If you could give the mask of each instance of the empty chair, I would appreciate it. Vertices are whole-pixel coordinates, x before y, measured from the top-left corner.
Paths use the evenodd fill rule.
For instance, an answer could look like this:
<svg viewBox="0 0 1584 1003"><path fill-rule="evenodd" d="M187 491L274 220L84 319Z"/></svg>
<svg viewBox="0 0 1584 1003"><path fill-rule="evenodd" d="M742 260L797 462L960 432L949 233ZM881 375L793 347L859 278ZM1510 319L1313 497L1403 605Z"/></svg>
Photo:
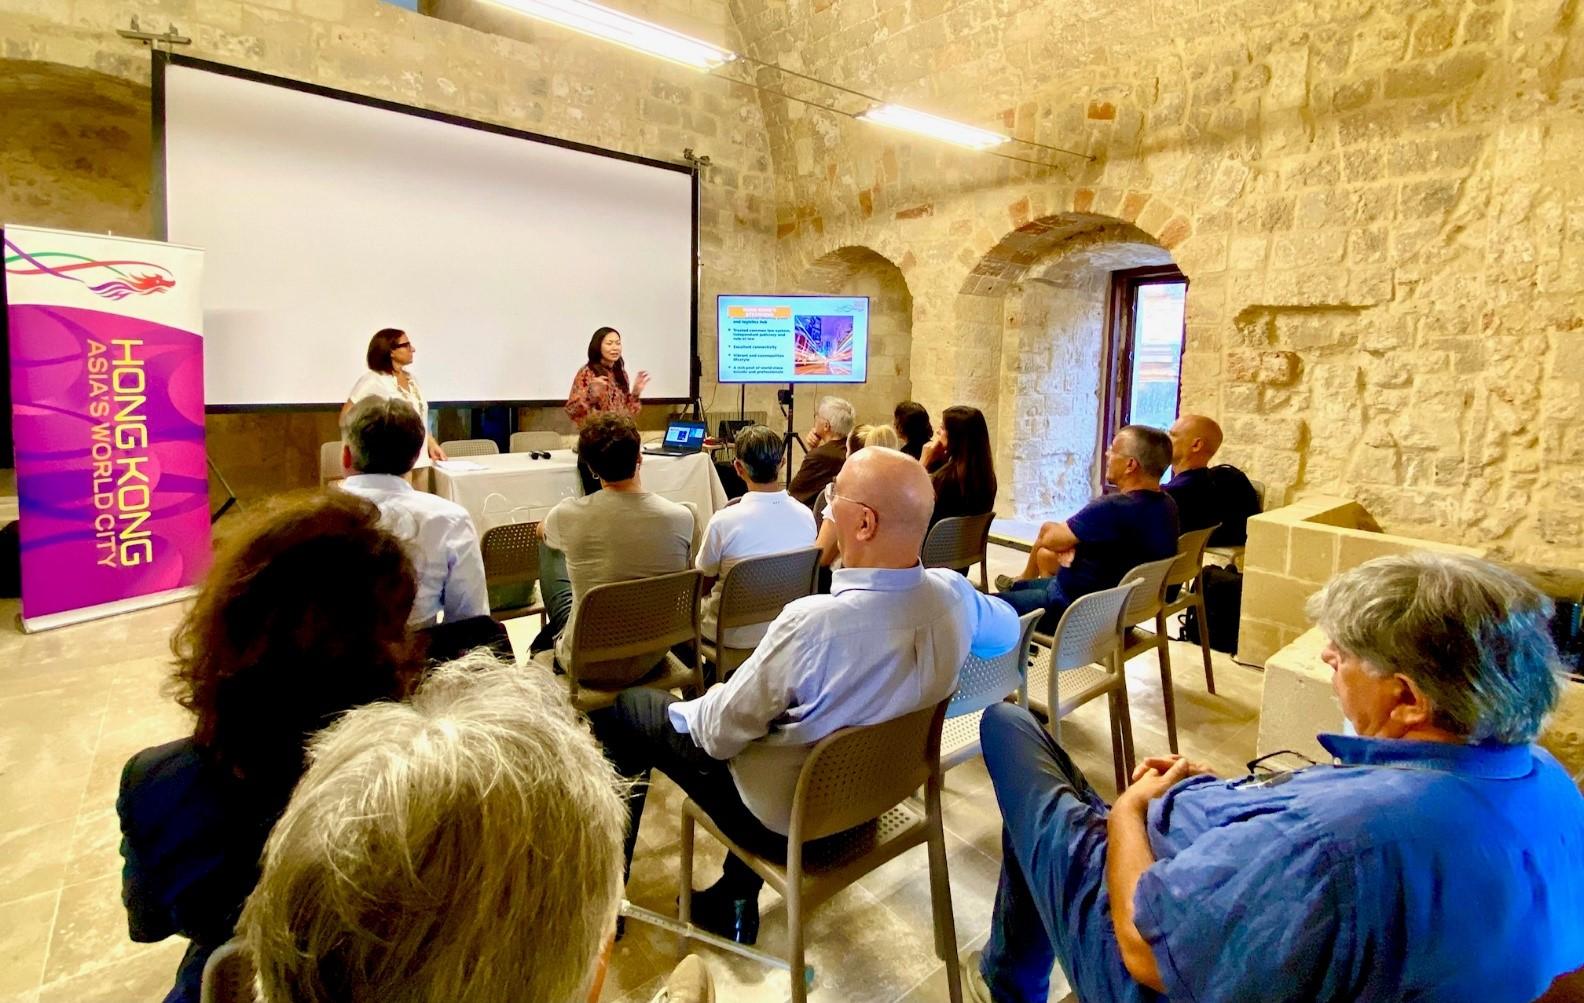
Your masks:
<svg viewBox="0 0 1584 1003"><path fill-rule="evenodd" d="M1199 583L1207 541L1219 525L1183 534L1179 537L1178 555L1165 581L1168 594L1173 587L1180 587L1175 597L1167 600L1157 615L1157 635L1167 635L1167 616L1192 607L1196 611L1199 627L1199 637L1208 692L1215 693L1207 616L1204 599ZM1163 689L1171 688L1172 683L1163 664Z"/></svg>
<svg viewBox="0 0 1584 1003"><path fill-rule="evenodd" d="M921 549L921 561L925 568L941 567L964 572L977 563L980 569L980 591L989 591L989 585L986 558L990 526L995 516L993 511L979 515L944 518L931 527Z"/></svg>
<svg viewBox="0 0 1584 1003"><path fill-rule="evenodd" d="M564 448L562 436L554 431L541 430L537 431L514 432L509 438L509 452L516 453L536 451L556 451Z"/></svg>
<svg viewBox="0 0 1584 1003"><path fill-rule="evenodd" d="M241 939L233 939L216 949L208 958L203 971L200 992L200 1003L254 1003L256 997L254 991L255 966L251 957Z"/></svg>
<svg viewBox="0 0 1584 1003"><path fill-rule="evenodd" d="M1180 560L1178 556L1136 566L1124 576L1124 581L1139 578L1144 581L1131 597L1123 621L1123 645L1118 657L1121 663L1152 649L1156 651L1162 677L1163 698L1169 747L1172 753L1178 752L1174 691L1171 685L1169 639L1164 629L1164 596L1167 577ZM1136 625L1152 620L1156 631L1152 634L1139 631Z"/></svg>
<svg viewBox="0 0 1584 1003"><path fill-rule="evenodd" d="M813 593L817 578L819 550L811 547L741 560L729 567L721 578L721 592L716 614L716 629L713 637L702 639L701 650L704 658L717 666L716 678L722 680L750 657L754 649L726 646L723 639L731 628L767 623L775 618L789 602Z"/></svg>
<svg viewBox="0 0 1584 1003"><path fill-rule="evenodd" d="M1118 657L1129 601L1146 583L1135 577L1128 578L1123 585L1082 596L1067 608L1052 635L1034 634L1035 654L1030 663L1022 696L1022 705L1042 711L1047 717L1047 730L1059 741L1059 721L1076 708L1102 695L1108 698L1117 791L1124 789L1133 769L1133 742L1124 664ZM1157 574L1164 577L1164 565Z"/></svg>
<svg viewBox="0 0 1584 1003"><path fill-rule="evenodd" d="M491 614L497 621L538 613L542 624L546 617L545 607L533 598L539 575L539 550L540 522L529 522L499 525L487 531L480 542Z"/></svg>
<svg viewBox="0 0 1584 1003"><path fill-rule="evenodd" d="M351 476L353 472L344 467L342 462L343 450L343 442L337 441L323 443L320 450L319 479L321 486L329 486Z"/></svg>
<svg viewBox="0 0 1584 1003"><path fill-rule="evenodd" d="M462 440L449 440L441 444L441 448L449 458L500 454L499 447L493 440L485 439L464 439Z"/></svg>
<svg viewBox="0 0 1584 1003"><path fill-rule="evenodd" d="M948 704L941 742L942 770L948 770L979 754L979 725L985 709L1024 687L1030 643L1036 626L1043 613L1041 609L1020 616L1021 627L1017 644L1005 654L991 658L981 658L970 653L960 671L957 691Z"/></svg>
<svg viewBox="0 0 1584 1003"><path fill-rule="evenodd" d="M792 1001L806 1002L808 987L803 976L807 914L844 888L912 847L927 843L936 952L945 963L949 997L952 1003L962 1003L941 808L940 740L947 700L885 723L841 729L815 744L801 769L793 800L785 864L752 853L730 841L691 798L683 803L679 919L690 922L695 822L710 832L785 898ZM921 785L925 791L923 812L912 802L911 796Z"/></svg>
<svg viewBox="0 0 1584 1003"><path fill-rule="evenodd" d="M669 650L678 643L692 643L695 666L699 666L699 604L702 576L695 570L598 586L583 594L572 621L569 664L563 665L574 705L584 712L609 706L625 687L646 686L662 689L686 688L697 694L703 691L702 668L689 668ZM537 656L540 660L554 659L549 650Z"/></svg>

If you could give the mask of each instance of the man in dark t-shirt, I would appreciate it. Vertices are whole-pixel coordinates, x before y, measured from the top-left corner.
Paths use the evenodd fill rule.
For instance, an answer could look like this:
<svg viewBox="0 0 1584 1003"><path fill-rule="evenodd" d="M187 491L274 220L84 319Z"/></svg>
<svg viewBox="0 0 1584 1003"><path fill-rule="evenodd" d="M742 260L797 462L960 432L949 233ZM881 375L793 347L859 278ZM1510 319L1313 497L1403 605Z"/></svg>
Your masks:
<svg viewBox="0 0 1584 1003"><path fill-rule="evenodd" d="M1222 442L1222 431L1215 421L1203 415L1183 415L1167 430L1172 446L1171 466L1174 475L1162 488L1176 502L1182 533L1219 525L1209 540L1209 546L1241 546L1246 543L1246 519L1262 510L1259 495L1245 475L1235 467L1227 464L1210 467L1210 462Z"/></svg>
<svg viewBox="0 0 1584 1003"><path fill-rule="evenodd" d="M1138 565L1177 554L1178 518L1175 502L1161 490L1160 479L1171 458L1171 443L1165 432L1148 426L1130 425L1119 430L1105 455L1105 479L1120 490L1095 498L1066 521L1043 523L1021 580L998 578L999 595L1021 614L1044 608L1040 630L1052 630L1069 604L1081 596L1119 585L1125 573Z"/></svg>

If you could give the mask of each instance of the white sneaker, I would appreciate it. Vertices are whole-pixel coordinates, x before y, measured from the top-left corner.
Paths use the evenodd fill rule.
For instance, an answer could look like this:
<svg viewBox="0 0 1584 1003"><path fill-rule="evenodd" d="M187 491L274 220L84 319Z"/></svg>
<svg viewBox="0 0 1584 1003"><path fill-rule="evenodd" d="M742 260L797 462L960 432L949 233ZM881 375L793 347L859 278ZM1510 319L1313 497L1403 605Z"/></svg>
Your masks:
<svg viewBox="0 0 1584 1003"><path fill-rule="evenodd" d="M990 990L981 972L982 950L975 950L960 956L960 975L965 1003L994 1003Z"/></svg>
<svg viewBox="0 0 1584 1003"><path fill-rule="evenodd" d="M715 999L712 976L700 957L696 955L688 955L673 970L667 978L665 984L652 999L651 1003L712 1003Z"/></svg>

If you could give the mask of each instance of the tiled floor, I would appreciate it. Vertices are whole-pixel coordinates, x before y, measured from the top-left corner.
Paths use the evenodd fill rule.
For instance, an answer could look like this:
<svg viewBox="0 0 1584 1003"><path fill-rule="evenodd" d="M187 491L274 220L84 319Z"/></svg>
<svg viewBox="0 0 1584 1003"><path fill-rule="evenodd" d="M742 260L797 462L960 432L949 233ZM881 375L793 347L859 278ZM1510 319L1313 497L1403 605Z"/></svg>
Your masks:
<svg viewBox="0 0 1584 1003"><path fill-rule="evenodd" d="M168 635L181 610L170 606L28 637L9 628L17 603L0 601L0 759L0 1003L129 1003L161 999L185 944L136 945L128 941L120 899L118 837L114 803L121 766L135 750L180 736L191 724L161 689L168 666ZM820 909L812 916L809 958L817 973L811 999L820 1003L933 1003L947 999L944 966L934 957L925 853L920 847L876 872ZM1230 775L1253 755L1261 675L1216 656L1217 696L1207 695L1196 648L1172 645L1183 751ZM999 861L999 818L983 765L975 760L948 773L945 812L958 943L977 947L986 935ZM677 885L678 792L662 780L649 801L629 894L639 906L671 913ZM615 953L604 999L645 1002L680 955L674 936L634 922ZM721 1003L777 1003L790 997L785 974L702 948L715 973ZM1097 701L1063 722L1063 741L1103 794L1112 791L1107 714ZM1158 669L1151 655L1129 664L1132 715L1139 754L1165 750ZM784 912L773 892L765 892L760 946L773 951L785 943ZM702 886L717 875L721 850L702 836L696 884ZM991 572L1016 572L1024 555L996 548ZM1058 971L1053 1001L1067 994Z"/></svg>

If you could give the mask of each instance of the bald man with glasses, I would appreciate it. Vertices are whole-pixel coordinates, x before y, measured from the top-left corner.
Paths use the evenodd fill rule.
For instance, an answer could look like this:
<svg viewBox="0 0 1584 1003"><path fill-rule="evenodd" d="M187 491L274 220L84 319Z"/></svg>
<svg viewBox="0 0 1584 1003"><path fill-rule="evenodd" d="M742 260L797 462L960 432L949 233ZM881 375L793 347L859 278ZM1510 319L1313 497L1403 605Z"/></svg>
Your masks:
<svg viewBox="0 0 1584 1003"><path fill-rule="evenodd" d="M1009 651L1018 638L1018 619L1006 603L979 593L957 572L920 567L919 552L935 500L932 484L919 462L896 450L870 446L848 459L832 483L827 517L835 522L845 567L834 571L831 594L796 599L775 619L750 660L700 699L684 701L651 689L626 690L611 709L592 715L596 733L619 771L636 781L629 802L628 861L635 845L650 769L659 769L680 786L732 838L755 853L784 854L796 781L811 746L840 728L885 722L941 701L955 690L959 668L970 651L987 658ZM745 944L757 939L760 877L735 857L728 857L721 880L693 898L694 923Z"/></svg>

